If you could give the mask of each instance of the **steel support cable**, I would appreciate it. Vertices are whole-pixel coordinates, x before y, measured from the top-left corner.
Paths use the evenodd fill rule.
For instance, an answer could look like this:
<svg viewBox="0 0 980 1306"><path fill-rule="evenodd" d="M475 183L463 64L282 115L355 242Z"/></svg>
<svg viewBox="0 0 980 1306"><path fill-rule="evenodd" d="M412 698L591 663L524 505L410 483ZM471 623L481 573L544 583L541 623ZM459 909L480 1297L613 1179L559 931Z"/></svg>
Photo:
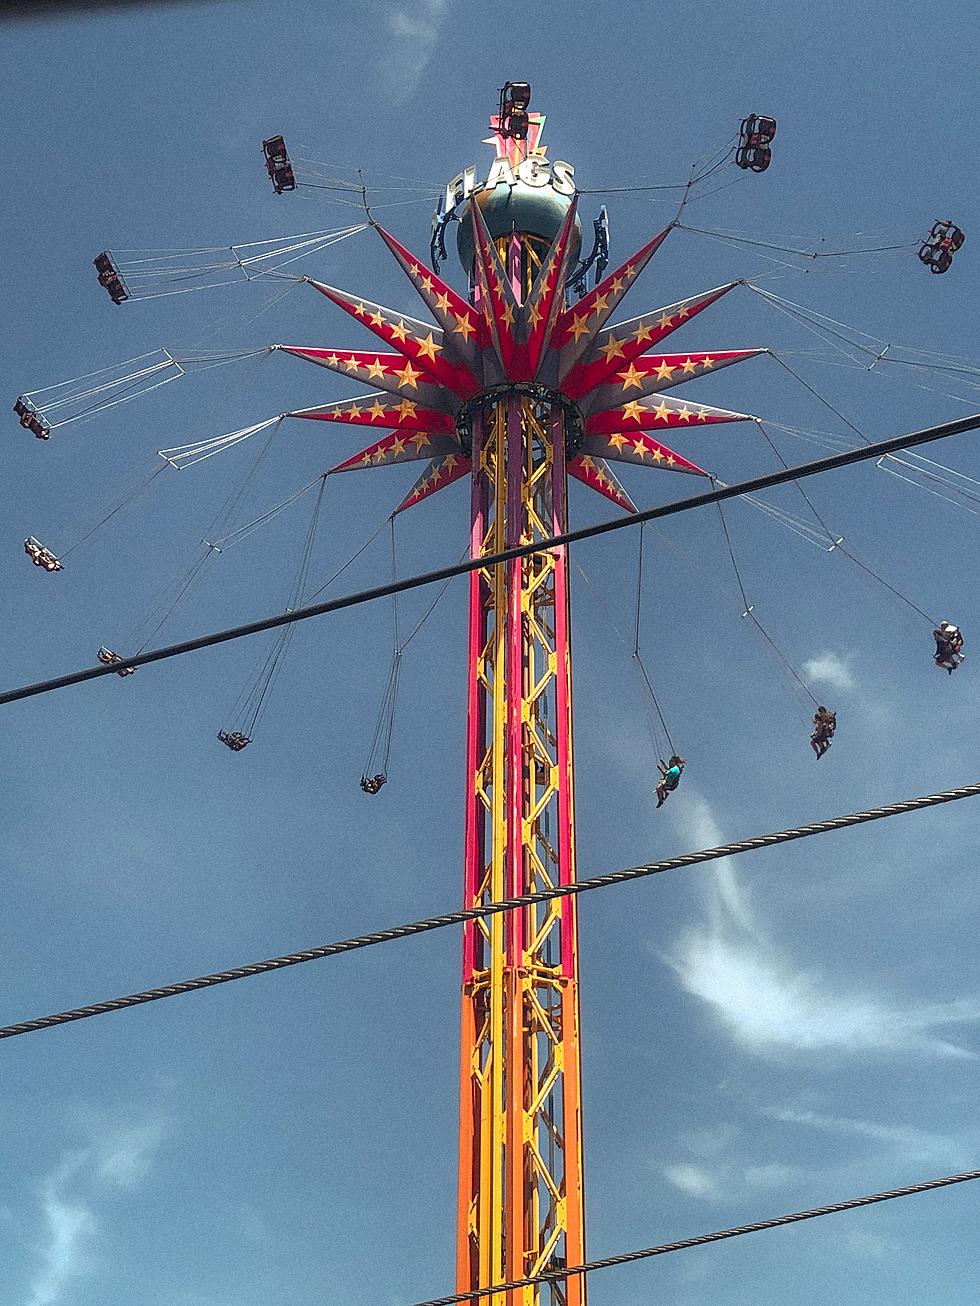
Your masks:
<svg viewBox="0 0 980 1306"><path fill-rule="evenodd" d="M919 615L934 626L940 624L865 563L843 546L842 540L835 537L801 485L797 484L797 488L814 517L829 539L832 547L840 552L869 576L876 581ZM777 459L784 468L788 466L774 442L766 430L762 421L758 419L757 424Z"/></svg>
<svg viewBox="0 0 980 1306"><path fill-rule="evenodd" d="M676 756L676 750L668 727L651 679L642 656L640 643L643 567L644 526L640 527L639 538L636 606L634 629L634 645L632 654L648 691L667 741L669 751L668 756Z"/></svg>
<svg viewBox="0 0 980 1306"><path fill-rule="evenodd" d="M738 236L728 232L697 228L684 225L682 229L692 233L713 237L719 237L742 244L772 249L782 252L795 254L803 258L814 259L842 257L851 255L903 251L910 252L916 247L909 242L884 246L824 251L803 250L770 242Z"/></svg>
<svg viewBox="0 0 980 1306"><path fill-rule="evenodd" d="M779 356L772 351L768 351L770 357L792 376L811 394L852 430L866 445L871 446L866 435L813 387L807 382Z"/></svg>
<svg viewBox="0 0 980 1306"><path fill-rule="evenodd" d="M265 973L374 946L565 897L570 897L719 859L770 847L980 795L979 782L802 825L794 828L751 837L563 885L441 915L252 963L97 1003L0 1027L0 1040Z"/></svg>
<svg viewBox="0 0 980 1306"><path fill-rule="evenodd" d="M768 645L795 682L815 706L819 706L818 701L782 650L755 615L754 606L749 603L721 502L717 502L717 506L726 543L741 598L744 606L742 616L748 617Z"/></svg>
<svg viewBox="0 0 980 1306"><path fill-rule="evenodd" d="M175 657L299 621L371 602L388 596L429 585L567 545L801 479L963 433L980 427L980 413L835 454L809 462L624 516L451 565L320 603L258 620L125 658L127 665L140 666ZM0 693L0 706L114 673L115 667L100 665Z"/></svg>
<svg viewBox="0 0 980 1306"><path fill-rule="evenodd" d="M470 1303L474 1306L481 1306L503 1293L538 1284L557 1284L573 1276L583 1276L592 1272L736 1237L767 1230L971 1181L980 1178L980 1170L972 1170L855 1198L849 1199L721 1230L587 1262L534 1276L482 1288L477 1291L427 1299L412 1306L454 1306L458 1303Z"/></svg>
<svg viewBox="0 0 980 1306"><path fill-rule="evenodd" d="M651 697L658 719L664 724L661 712L641 658L637 657L637 646L639 626L639 611L638 607L640 588L642 581L642 568L638 571L637 592L637 611L635 621L635 634L634 643L630 645L604 598L579 560L575 558L575 564L587 588L596 601L610 627L637 666L646 693ZM657 720L651 712L646 718L649 730L654 756L660 759L664 754L664 738L657 730ZM673 745L668 742L667 747L670 753L674 752ZM643 533L641 529L640 538L642 546Z"/></svg>

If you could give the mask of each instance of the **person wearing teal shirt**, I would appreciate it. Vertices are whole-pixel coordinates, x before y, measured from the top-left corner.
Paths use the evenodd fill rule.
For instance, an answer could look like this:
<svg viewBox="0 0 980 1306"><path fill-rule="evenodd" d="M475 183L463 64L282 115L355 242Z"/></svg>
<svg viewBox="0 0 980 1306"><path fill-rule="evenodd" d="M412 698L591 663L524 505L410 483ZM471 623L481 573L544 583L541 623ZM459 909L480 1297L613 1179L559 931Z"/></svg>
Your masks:
<svg viewBox="0 0 980 1306"><path fill-rule="evenodd" d="M658 764L661 775L656 791L658 799L657 808L663 805L669 795L677 788L686 760L675 754L670 759L669 765L661 759Z"/></svg>

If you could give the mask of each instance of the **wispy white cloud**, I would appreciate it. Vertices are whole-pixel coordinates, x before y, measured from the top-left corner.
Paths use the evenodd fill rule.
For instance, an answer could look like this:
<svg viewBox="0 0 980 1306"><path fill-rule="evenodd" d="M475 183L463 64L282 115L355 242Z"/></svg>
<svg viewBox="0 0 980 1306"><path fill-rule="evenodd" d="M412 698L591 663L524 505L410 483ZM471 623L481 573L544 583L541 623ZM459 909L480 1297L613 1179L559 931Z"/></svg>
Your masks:
<svg viewBox="0 0 980 1306"><path fill-rule="evenodd" d="M73 1281L92 1271L93 1250L102 1226L96 1208L110 1191L131 1189L145 1177L164 1132L161 1122L153 1121L141 1126L103 1130L87 1146L64 1153L57 1164L39 1183L40 1228L36 1240L36 1269L29 1288L26 1306L51 1306L68 1299L66 1295Z"/></svg>
<svg viewBox="0 0 980 1306"><path fill-rule="evenodd" d="M700 1167L689 1163L679 1163L663 1167L662 1173L665 1178L676 1187L691 1196L717 1198L720 1194L720 1190L716 1177Z"/></svg>
<svg viewBox="0 0 980 1306"><path fill-rule="evenodd" d="M849 691L857 686L850 667L850 660L830 651L827 651L804 662L802 668L805 679L815 685L824 685L840 691Z"/></svg>
<svg viewBox="0 0 980 1306"><path fill-rule="evenodd" d="M946 1135L925 1131L904 1125L887 1125L872 1121L829 1115L809 1110L769 1107L763 1109L762 1114L774 1120L837 1135L846 1135L862 1137L874 1142L894 1145L906 1159L933 1161L942 1164L959 1164L963 1157L963 1147L958 1141Z"/></svg>
<svg viewBox="0 0 980 1306"><path fill-rule="evenodd" d="M412 0L412 3L396 4L387 14L385 20L387 42L382 55L383 71L386 91L393 100L407 99L416 89L434 54L444 25L448 16L449 0Z"/></svg>
<svg viewBox="0 0 980 1306"><path fill-rule="evenodd" d="M716 1158L710 1168L687 1161L681 1161L661 1167L660 1172L669 1183L689 1196L709 1201L715 1201L752 1191L757 1192L781 1188L805 1178L805 1172L799 1167L778 1162L743 1164L732 1159Z"/></svg>
<svg viewBox="0 0 980 1306"><path fill-rule="evenodd" d="M750 902L730 863L717 862L711 876L706 876L705 921L684 931L667 959L687 992L705 1002L731 1036L748 1049L763 1054L830 1052L904 1051L948 1058L976 1058L978 1054L943 1037L949 1026L980 1021L980 1001L976 998L936 1004L894 1004L871 993L847 992L819 971L800 968L786 951L771 940L754 918ZM683 819L689 839L716 844L723 840L708 803L687 790Z"/></svg>

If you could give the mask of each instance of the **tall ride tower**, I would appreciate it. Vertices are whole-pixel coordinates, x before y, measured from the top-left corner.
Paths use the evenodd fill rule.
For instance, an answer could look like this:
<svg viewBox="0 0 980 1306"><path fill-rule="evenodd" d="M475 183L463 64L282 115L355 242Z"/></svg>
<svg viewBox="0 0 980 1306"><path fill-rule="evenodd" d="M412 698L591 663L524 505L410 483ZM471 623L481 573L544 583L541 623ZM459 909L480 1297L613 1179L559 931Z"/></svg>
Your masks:
<svg viewBox="0 0 980 1306"><path fill-rule="evenodd" d="M540 141L544 118L527 112L528 89L522 102L502 95L500 113L490 120L496 157L483 183L471 167L451 182L438 216L432 250L443 249L448 222L459 219L458 249L470 286L465 299L384 230L377 229L428 307L436 327L315 281L311 284L384 341L389 352L281 346L286 351L380 388L360 397L289 414L303 418L372 426L389 431L332 470L339 472L427 458L427 468L396 512L413 506L468 474L471 482L471 554L474 560L566 531L569 478L577 479L628 511L636 510L608 464L617 460L705 477L702 469L658 440L659 429L746 420L745 415L665 396L666 389L762 351L656 353L657 343L733 288L733 282L613 327L605 325L671 228L662 231L617 270L586 291L573 172L569 163L549 162ZM563 1269L585 1261L578 961L575 899L568 897L474 921L464 928L456 1287L479 1303L492 1285ZM464 906L473 907L575 881L575 849L568 551L560 547L470 573ZM559 1276L506 1294L506 1306L585 1306L584 1278ZM582 297L569 303L570 282Z"/></svg>

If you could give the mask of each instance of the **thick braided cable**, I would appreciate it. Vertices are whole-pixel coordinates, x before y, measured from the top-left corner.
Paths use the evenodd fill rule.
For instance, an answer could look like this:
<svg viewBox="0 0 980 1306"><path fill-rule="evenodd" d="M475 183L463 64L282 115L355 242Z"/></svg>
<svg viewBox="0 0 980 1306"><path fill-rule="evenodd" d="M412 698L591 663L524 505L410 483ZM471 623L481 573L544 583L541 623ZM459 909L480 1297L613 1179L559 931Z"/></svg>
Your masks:
<svg viewBox="0 0 980 1306"><path fill-rule="evenodd" d="M728 499L745 495L970 431L980 427L980 413L826 457L730 485L718 486L711 491L525 544L516 545L493 554L485 554L456 564L283 613L178 643L136 654L123 653L123 663L136 668L373 601L536 554L684 512ZM117 673L113 665L99 665L0 693L0 706Z"/></svg>
<svg viewBox="0 0 980 1306"><path fill-rule="evenodd" d="M930 1180L896 1189L859 1197L672 1242L596 1260L531 1277L491 1286L476 1293L457 1294L413 1303L413 1306L453 1306L465 1302L481 1306L504 1292L542 1283L555 1283L572 1276L584 1275L590 1272L778 1227L974 1180L980 1178L980 1169Z"/></svg>
<svg viewBox="0 0 980 1306"><path fill-rule="evenodd" d="M761 835L564 885L450 913L233 968L125 996L1 1027L0 1040L237 980L451 926L562 897L566 897L812 836L980 795L980 782L784 830Z"/></svg>

